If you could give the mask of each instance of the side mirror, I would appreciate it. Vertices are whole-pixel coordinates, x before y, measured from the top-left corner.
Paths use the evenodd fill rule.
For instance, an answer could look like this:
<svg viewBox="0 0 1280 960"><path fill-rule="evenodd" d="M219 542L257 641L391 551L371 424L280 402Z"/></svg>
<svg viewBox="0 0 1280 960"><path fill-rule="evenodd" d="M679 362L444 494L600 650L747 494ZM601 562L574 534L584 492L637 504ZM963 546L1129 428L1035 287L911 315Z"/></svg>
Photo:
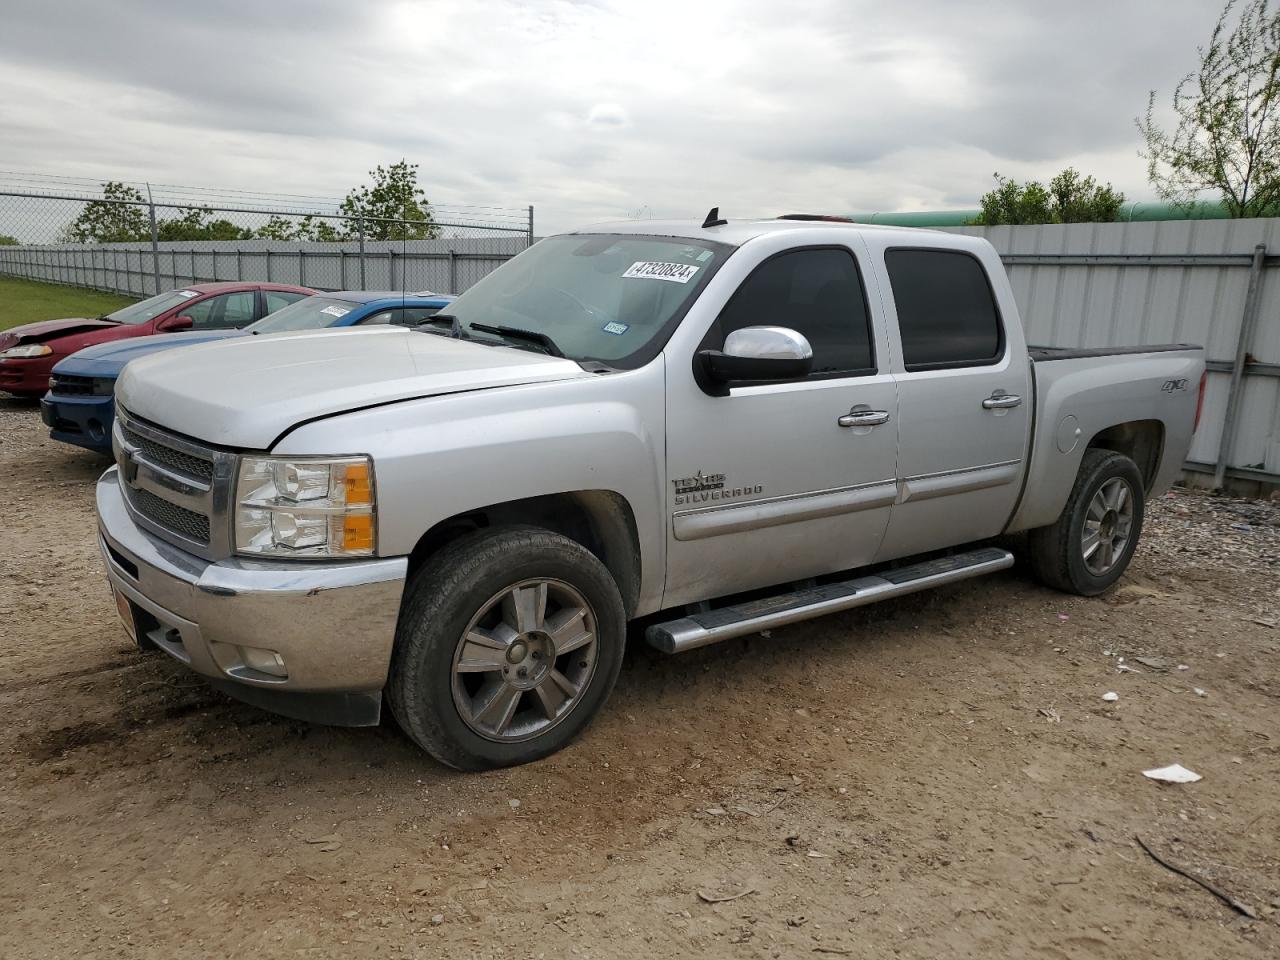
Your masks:
<svg viewBox="0 0 1280 960"><path fill-rule="evenodd" d="M177 331L188 330L193 327L194 321L190 316L181 315L176 317L172 317L162 321L158 325L158 329L165 332L173 332Z"/></svg>
<svg viewBox="0 0 1280 960"><path fill-rule="evenodd" d="M775 326L758 326L738 329L729 334L721 351L707 350L699 352L698 356L709 379L721 384L736 381L774 381L800 378L809 375L813 364L813 351L806 337L793 329Z"/></svg>

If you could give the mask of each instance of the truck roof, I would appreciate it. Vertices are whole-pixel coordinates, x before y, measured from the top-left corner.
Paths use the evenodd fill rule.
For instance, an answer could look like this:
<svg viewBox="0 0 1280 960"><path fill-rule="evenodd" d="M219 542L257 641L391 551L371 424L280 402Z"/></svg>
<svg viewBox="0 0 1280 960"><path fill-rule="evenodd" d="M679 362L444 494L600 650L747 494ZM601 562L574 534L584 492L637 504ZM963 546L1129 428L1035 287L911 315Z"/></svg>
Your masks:
<svg viewBox="0 0 1280 960"><path fill-rule="evenodd" d="M943 232L891 226L838 221L781 219L744 219L730 220L719 226L703 227L701 220L635 220L608 222L590 225L571 232L576 233L622 233L674 237L693 240L707 240L737 246L761 235L786 231L816 230L883 234L887 232L897 232L914 237L927 233L938 235Z"/></svg>

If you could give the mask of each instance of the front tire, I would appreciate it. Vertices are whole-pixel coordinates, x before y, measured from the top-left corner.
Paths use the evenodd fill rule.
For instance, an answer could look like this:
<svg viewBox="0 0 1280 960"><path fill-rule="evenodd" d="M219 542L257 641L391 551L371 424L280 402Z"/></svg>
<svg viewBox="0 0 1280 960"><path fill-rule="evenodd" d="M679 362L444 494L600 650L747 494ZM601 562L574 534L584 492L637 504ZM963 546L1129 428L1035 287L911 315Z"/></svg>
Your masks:
<svg viewBox="0 0 1280 960"><path fill-rule="evenodd" d="M1144 520L1144 487L1140 471L1131 459L1115 451L1093 448L1085 452L1076 481L1060 516L1054 524L1031 531L1029 535L1029 556L1032 572L1043 584L1062 591L1087 596L1096 596L1109 588L1123 575L1137 546Z"/></svg>
<svg viewBox="0 0 1280 960"><path fill-rule="evenodd" d="M621 668L626 621L617 585L599 559L575 541L536 527L508 527L474 532L448 545L419 570L408 586L399 622L387 689L391 711L406 734L439 761L461 770L481 770L530 762L563 748L588 724L607 698Z"/></svg>

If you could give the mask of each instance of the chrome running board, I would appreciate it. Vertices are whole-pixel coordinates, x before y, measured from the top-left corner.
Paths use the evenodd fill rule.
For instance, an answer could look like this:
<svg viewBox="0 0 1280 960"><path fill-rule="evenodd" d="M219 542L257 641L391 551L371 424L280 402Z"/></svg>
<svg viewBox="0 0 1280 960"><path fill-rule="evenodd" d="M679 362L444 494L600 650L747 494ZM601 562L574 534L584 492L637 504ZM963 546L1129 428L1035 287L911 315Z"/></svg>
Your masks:
<svg viewBox="0 0 1280 960"><path fill-rule="evenodd" d="M922 562L838 583L810 587L687 616L648 627L645 639L653 646L664 653L679 653L736 637L866 605L883 600L1005 569L1014 564L1013 555L1004 549L985 547L952 556Z"/></svg>

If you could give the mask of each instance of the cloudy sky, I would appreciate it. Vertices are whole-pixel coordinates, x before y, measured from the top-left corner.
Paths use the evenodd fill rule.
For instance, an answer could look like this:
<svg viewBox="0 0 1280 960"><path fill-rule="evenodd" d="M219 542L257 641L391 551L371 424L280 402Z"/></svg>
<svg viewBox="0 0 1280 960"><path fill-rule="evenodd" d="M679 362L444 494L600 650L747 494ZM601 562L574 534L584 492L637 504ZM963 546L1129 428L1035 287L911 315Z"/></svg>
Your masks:
<svg viewBox="0 0 1280 960"><path fill-rule="evenodd" d="M973 207L993 174L1047 177L1069 164L1109 181L1135 199L1150 198L1134 122L1154 86L1165 100L1206 39L1220 10L1218 0L1005 0L871 0L643 0L423 0L223 0L198 4L184 0L45 0L6 4L0 41L0 170L340 197L375 164L411 159L433 202L535 206L539 233L627 216L700 216L715 203L729 216L805 212Z"/></svg>

